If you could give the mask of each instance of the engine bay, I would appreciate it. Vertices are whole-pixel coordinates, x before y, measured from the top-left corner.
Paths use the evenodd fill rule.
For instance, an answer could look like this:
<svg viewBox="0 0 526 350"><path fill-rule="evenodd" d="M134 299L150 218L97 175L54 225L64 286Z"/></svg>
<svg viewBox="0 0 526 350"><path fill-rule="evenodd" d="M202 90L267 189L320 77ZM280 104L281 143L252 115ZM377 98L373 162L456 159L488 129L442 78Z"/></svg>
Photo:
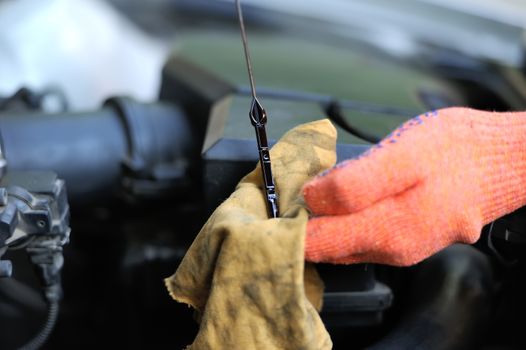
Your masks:
<svg viewBox="0 0 526 350"><path fill-rule="evenodd" d="M192 342L198 329L191 309L170 299L162 280L174 272L199 230L213 210L231 194L237 184L257 163L256 141L246 112L251 99L232 2L201 1L160 1L154 6L138 1L111 1L112 10L148 34L173 41L158 72L159 87L154 98L149 100L119 91L109 94L95 108L78 107L64 87L49 89L27 85L0 96L0 132L2 145L0 195L0 323L5 331L0 339L0 349L16 349L37 334L49 316L38 276L42 277L53 301L62 296L55 326L43 349L125 348L134 349L183 348ZM414 41L412 50L388 49L369 30L355 31L341 25L303 17L248 1L245 12L258 86L258 94L270 115L267 133L271 144L296 125L328 117L338 130L337 156L339 161L358 156L401 123L426 111L459 105L491 111L526 110L526 60L512 64L479 55L470 56L455 48L440 46L438 42ZM455 245L413 267L401 268L373 264L316 266L326 286L321 316L337 349L520 349L526 346L520 319L526 310L525 280L526 213L521 209L484 227L481 239L473 245ZM393 9L379 0L370 10L385 11ZM45 258L32 258L44 249ZM112 81L102 74L98 79Z"/></svg>

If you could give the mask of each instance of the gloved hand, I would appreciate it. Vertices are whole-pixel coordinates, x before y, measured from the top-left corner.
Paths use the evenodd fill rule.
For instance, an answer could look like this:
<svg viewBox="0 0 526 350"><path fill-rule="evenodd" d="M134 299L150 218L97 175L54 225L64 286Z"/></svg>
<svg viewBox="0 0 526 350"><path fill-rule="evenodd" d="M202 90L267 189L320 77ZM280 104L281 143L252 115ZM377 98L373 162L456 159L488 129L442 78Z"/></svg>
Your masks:
<svg viewBox="0 0 526 350"><path fill-rule="evenodd" d="M526 204L526 113L494 113L462 108L448 108L421 115L408 121L360 157L346 161L307 183L303 190L304 198L314 217L308 221L305 254L307 260L316 262L349 263L371 262L402 266L414 264L455 242L474 243L479 237L482 226Z"/></svg>

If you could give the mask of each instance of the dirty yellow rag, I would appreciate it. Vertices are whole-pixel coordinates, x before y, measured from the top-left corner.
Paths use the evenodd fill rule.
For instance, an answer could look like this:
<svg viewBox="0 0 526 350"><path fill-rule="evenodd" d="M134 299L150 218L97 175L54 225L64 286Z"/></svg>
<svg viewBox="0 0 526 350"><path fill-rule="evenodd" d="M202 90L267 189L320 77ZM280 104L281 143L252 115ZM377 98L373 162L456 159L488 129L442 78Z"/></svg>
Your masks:
<svg viewBox="0 0 526 350"><path fill-rule="evenodd" d="M336 130L327 119L298 126L287 133L271 150L272 168L279 200L281 215L278 219L268 219L259 164L255 170L243 178L232 195L216 209L199 233L174 275L164 280L172 298L195 308L199 316L200 327L196 339L187 349L198 350L212 349L245 350L299 349L306 350L332 349L332 342L318 314L322 304L323 284L313 266L304 263L304 239L308 213L304 206L300 193L303 184L321 171L333 166L335 162Z"/></svg>

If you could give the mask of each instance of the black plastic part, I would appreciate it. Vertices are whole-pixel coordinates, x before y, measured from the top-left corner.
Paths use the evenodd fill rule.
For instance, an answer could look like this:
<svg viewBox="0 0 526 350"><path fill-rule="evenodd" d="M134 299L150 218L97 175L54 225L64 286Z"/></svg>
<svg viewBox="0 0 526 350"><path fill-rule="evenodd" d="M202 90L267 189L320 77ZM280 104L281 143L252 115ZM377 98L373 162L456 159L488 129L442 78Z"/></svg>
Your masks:
<svg viewBox="0 0 526 350"><path fill-rule="evenodd" d="M359 130L348 123L343 115L343 111L337 101L334 100L324 105L325 112L330 119L335 123L351 134L368 142L372 143L376 143L380 141L380 138L363 131Z"/></svg>
<svg viewBox="0 0 526 350"><path fill-rule="evenodd" d="M488 229L491 228L492 236L510 243L523 245L526 244L526 207L523 207L495 221Z"/></svg>
<svg viewBox="0 0 526 350"><path fill-rule="evenodd" d="M324 292L323 307L321 315L325 325L331 328L341 328L361 326L370 326L382 324L383 318L383 312L392 305L393 295L391 289L381 282L375 281L373 289L366 289L359 291L335 292Z"/></svg>
<svg viewBox="0 0 526 350"><path fill-rule="evenodd" d="M221 99L235 91L235 89L232 85L209 72L177 56L172 56L168 61L163 69L160 96L161 101L168 101L171 103L177 103L184 111L188 115L193 117L189 120L192 131L192 138L198 145L202 145L204 140L210 114L214 108L220 103ZM195 160L200 157L197 151Z"/></svg>
<svg viewBox="0 0 526 350"><path fill-rule="evenodd" d="M9 277L11 277L12 273L12 265L11 261L7 260L0 260L0 278Z"/></svg>
<svg viewBox="0 0 526 350"><path fill-rule="evenodd" d="M44 171L13 171L7 173L0 181L0 186L7 189L8 197L7 205L0 208L0 234L6 234L10 236L16 228L23 232L27 236L57 235L63 239L69 238L69 205L64 181L58 178L54 172Z"/></svg>
<svg viewBox="0 0 526 350"><path fill-rule="evenodd" d="M376 280L375 275L375 265L371 264L340 265L326 264L317 264L317 269L325 285L325 289L322 313L321 314L324 324L331 329L338 329L347 327L364 326L373 326L381 324L383 317L383 312L392 305L393 294L390 288L384 284Z"/></svg>
<svg viewBox="0 0 526 350"><path fill-rule="evenodd" d="M476 244L478 248L490 254L500 266L510 267L520 261L524 261L526 254L526 217L526 207L522 207L511 213L490 223L482 229L481 238Z"/></svg>
<svg viewBox="0 0 526 350"><path fill-rule="evenodd" d="M105 108L99 111L86 113L67 113L55 115L36 113L22 115L18 114L4 114L0 116L0 129L10 170L53 170L67 180L72 197L98 196L105 192L110 191L120 182L120 160L126 155L126 141L121 124L114 111L110 108Z"/></svg>
<svg viewBox="0 0 526 350"><path fill-rule="evenodd" d="M455 245L426 260L418 267L409 299L409 307L404 310L404 315L397 325L384 339L367 349L374 350L422 349L431 350L449 350L480 349L488 327L494 294L494 283L492 269L487 257L475 248L465 245Z"/></svg>
<svg viewBox="0 0 526 350"><path fill-rule="evenodd" d="M0 114L0 128L9 170L51 170L67 181L70 201L88 201L93 198L102 199L122 188L123 179L126 168L132 169L134 174L140 174L144 178L156 178L151 175L159 164L173 165L178 171L170 172L171 180L176 180L186 176L187 157L193 145L186 116L176 105L167 103L144 104L128 99L112 99L100 110L91 112L54 114L34 113L28 114L8 113Z"/></svg>
<svg viewBox="0 0 526 350"><path fill-rule="evenodd" d="M129 98L111 98L104 105L112 107L117 113L124 127L128 147L126 156L121 163L123 171L122 184L126 193L134 197L164 197L174 194L188 191L192 185L191 177L193 158L192 157L198 148L197 143L192 139L190 122L177 106L168 103L140 104Z"/></svg>

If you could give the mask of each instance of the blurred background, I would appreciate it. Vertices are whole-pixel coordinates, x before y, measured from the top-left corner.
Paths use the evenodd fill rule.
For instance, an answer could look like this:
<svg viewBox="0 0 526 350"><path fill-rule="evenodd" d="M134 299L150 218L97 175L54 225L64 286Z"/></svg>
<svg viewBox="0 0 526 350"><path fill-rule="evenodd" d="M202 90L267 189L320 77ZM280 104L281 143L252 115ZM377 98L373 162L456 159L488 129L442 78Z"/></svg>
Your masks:
<svg viewBox="0 0 526 350"><path fill-rule="evenodd" d="M263 1L247 0L242 3L246 6L257 77L262 86L296 88L365 99L382 95L386 102L407 106L417 106L417 95L411 101L392 92L393 88L417 80L422 90L429 84L440 85L442 77L431 70L452 68L474 71L480 66L493 64L519 69L524 65L524 34L526 7L520 0L484 1L411 0L383 1ZM239 49L237 25L233 20L232 1L189 1L139 0L81 1L74 4L57 0L42 2L26 0L2 2L0 9L1 22L4 26L0 40L2 77L0 92L6 96L23 85L36 89L51 85L59 87L64 91L72 109L97 108L106 97L118 94L129 94L143 100L156 100L160 85L160 72L169 54L175 50L237 83L245 83L246 78L239 64L242 60ZM367 70L355 63L367 63L371 68ZM429 76L423 79L418 75L423 69ZM289 79L283 72L288 72L293 79Z"/></svg>
<svg viewBox="0 0 526 350"><path fill-rule="evenodd" d="M248 80L233 1L211 0L0 0L0 131L8 170L51 170L66 181L72 228L70 244L64 248L65 262L62 279L64 298L56 329L44 349L121 348L140 349L181 348L191 342L198 328L189 309L170 300L161 280L173 272L210 211L230 193L237 181L256 161L253 130L248 119ZM526 2L519 0L264 0L242 0L258 93L269 114L268 134L274 141L295 125L328 116L339 130L339 160L358 154L406 120L426 111L456 105L496 111L526 110ZM461 349L525 349L520 318L526 313L524 267L521 259L526 232L521 213L483 232L494 244L478 243L462 264L455 252L420 267L402 269L379 266L320 267L328 285L331 296L360 302L323 315L338 349L384 348ZM5 257L13 261L13 277L0 279L0 349L18 348L36 332L45 318L45 303L37 291L39 286L22 251L8 251ZM512 267L502 262L501 250L518 259ZM401 332L408 335L397 347L381 339L399 339ZM435 286L427 280L430 272L446 281ZM429 339L451 339L424 345L419 343L426 334ZM448 311L437 316L429 304Z"/></svg>

